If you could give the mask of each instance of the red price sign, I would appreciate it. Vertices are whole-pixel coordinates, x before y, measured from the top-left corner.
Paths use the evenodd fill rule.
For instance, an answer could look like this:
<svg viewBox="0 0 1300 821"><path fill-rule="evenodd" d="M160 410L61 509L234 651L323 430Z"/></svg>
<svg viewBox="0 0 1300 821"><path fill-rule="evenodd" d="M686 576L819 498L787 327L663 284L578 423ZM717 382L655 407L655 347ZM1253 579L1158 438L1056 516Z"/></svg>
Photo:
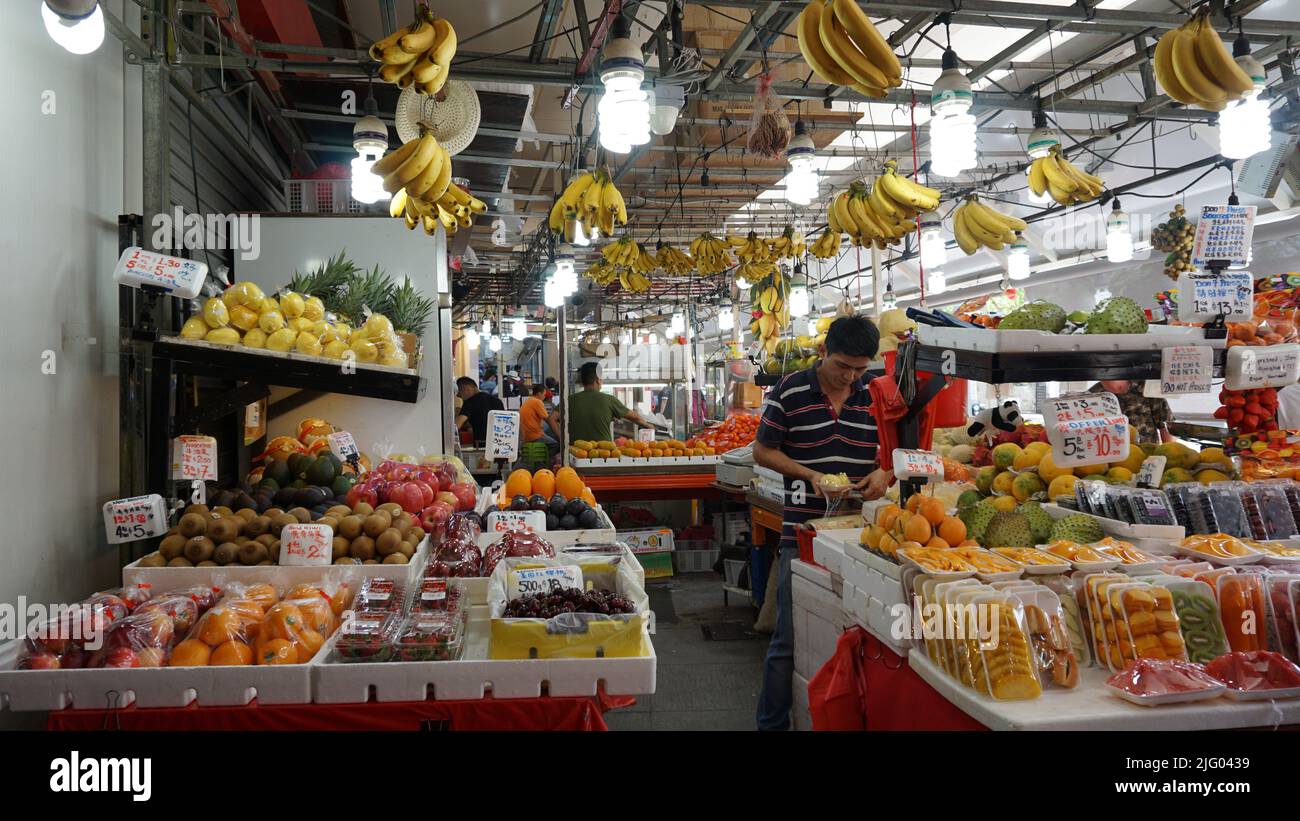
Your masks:
<svg viewBox="0 0 1300 821"><path fill-rule="evenodd" d="M284 527L281 532L281 546L279 560L279 565L328 565L332 563L333 530L329 525L311 524L292 524Z"/></svg>
<svg viewBox="0 0 1300 821"><path fill-rule="evenodd" d="M903 449L894 449L892 459L895 475L899 480L915 479L932 480L930 479L942 480L944 473L941 457L937 454L927 451Z"/></svg>
<svg viewBox="0 0 1300 821"><path fill-rule="evenodd" d="M1049 438L1053 445L1052 456L1055 463L1062 466L1073 465L1087 465L1121 461L1127 458L1130 443L1127 418L1122 416L1098 417L1056 423L1055 431L1049 431Z"/></svg>
<svg viewBox="0 0 1300 821"><path fill-rule="evenodd" d="M183 435L174 439L173 452L172 478L178 480L210 480L214 482L217 478L217 443L214 437L191 435Z"/></svg>

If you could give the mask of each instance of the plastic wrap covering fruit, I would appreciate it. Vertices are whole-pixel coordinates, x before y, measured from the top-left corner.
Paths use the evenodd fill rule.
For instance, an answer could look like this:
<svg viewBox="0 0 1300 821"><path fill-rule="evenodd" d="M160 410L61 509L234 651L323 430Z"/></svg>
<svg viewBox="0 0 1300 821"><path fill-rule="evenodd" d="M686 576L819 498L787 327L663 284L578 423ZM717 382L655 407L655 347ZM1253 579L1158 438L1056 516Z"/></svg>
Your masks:
<svg viewBox="0 0 1300 821"><path fill-rule="evenodd" d="M1300 661L1300 633L1297 629L1296 603L1294 593L1300 593L1300 576L1288 575L1270 575L1265 578L1266 605L1268 609L1269 647L1292 661Z"/></svg>
<svg viewBox="0 0 1300 821"><path fill-rule="evenodd" d="M482 575L483 555L476 541L481 532L477 518L457 514L448 523L446 533L425 570L425 577L478 577Z"/></svg>
<svg viewBox="0 0 1300 821"><path fill-rule="evenodd" d="M1211 698L1224 691L1224 685L1207 673L1202 665L1185 661L1173 661L1142 658L1137 660L1112 676L1106 682L1107 686L1128 695L1129 699L1153 706L1163 703L1201 698Z"/></svg>
<svg viewBox="0 0 1300 821"><path fill-rule="evenodd" d="M988 609L990 622L996 621L997 633L996 642L981 641L973 612L967 609L965 654L971 669L971 675L976 691L1001 701L1034 699L1042 694L1042 685L1039 679L1037 666L1031 653L1031 643L1023 609L1015 598L997 593L990 593L971 602Z"/></svg>
<svg viewBox="0 0 1300 821"><path fill-rule="evenodd" d="M1252 574L1222 574L1214 580L1222 621L1231 650L1242 652L1267 649L1267 613L1264 592L1264 576Z"/></svg>
<svg viewBox="0 0 1300 821"><path fill-rule="evenodd" d="M437 577L425 577L420 582L412 598L410 608L412 612L467 612L466 595L463 583L457 580Z"/></svg>
<svg viewBox="0 0 1300 821"><path fill-rule="evenodd" d="M553 558L556 554L554 547L544 538L535 533L519 530L509 530L499 540L487 548L484 555L482 567L482 576L493 576L501 561L506 558L544 557Z"/></svg>
<svg viewBox="0 0 1300 821"><path fill-rule="evenodd" d="M1131 543L1107 537L1099 542L1093 544L1092 548L1099 553L1112 558L1119 559L1122 565L1141 565L1157 563L1157 558L1136 548Z"/></svg>
<svg viewBox="0 0 1300 821"><path fill-rule="evenodd" d="M390 579L371 577L363 581L354 601L354 609L359 612L385 612L402 611L405 607L406 591L404 585Z"/></svg>
<svg viewBox="0 0 1300 821"><path fill-rule="evenodd" d="M1212 533L1194 535L1186 537L1178 543L1178 550L1197 559L1205 560L1212 563L1234 563L1260 556L1261 552L1235 536L1222 533Z"/></svg>
<svg viewBox="0 0 1300 821"><path fill-rule="evenodd" d="M460 658L463 647L466 619L463 611L445 611L414 612L409 615L398 629L392 643L394 661L450 661Z"/></svg>
<svg viewBox="0 0 1300 821"><path fill-rule="evenodd" d="M1078 683L1080 663L1074 652L1060 597L1052 591L1040 587L1032 590L1011 590L1010 595L1019 600L1025 613L1025 622L1032 644L1033 655L1042 684L1074 689Z"/></svg>
<svg viewBox="0 0 1300 821"><path fill-rule="evenodd" d="M1086 617L1081 609L1075 582L1065 575L1054 575L1043 578L1043 585L1057 594L1060 603L1064 625L1073 651L1081 667L1089 666L1093 660L1092 650L1089 640Z"/></svg>
<svg viewBox="0 0 1300 821"><path fill-rule="evenodd" d="M389 661L393 654L393 642L402 619L400 613L388 611L355 612L349 621L343 625L335 642L332 660L342 662L370 662Z"/></svg>
<svg viewBox="0 0 1300 821"><path fill-rule="evenodd" d="M1204 664L1229 650L1218 605L1211 587L1207 583L1190 579L1162 578L1161 584L1170 591L1189 660Z"/></svg>
<svg viewBox="0 0 1300 821"><path fill-rule="evenodd" d="M503 559L489 581L488 602L491 619L490 659L630 657L648 654L648 598L633 567L621 556L561 552L553 557L512 557ZM512 590L511 574L523 570L578 567L584 587L557 589L523 596Z"/></svg>
<svg viewBox="0 0 1300 821"><path fill-rule="evenodd" d="M1206 665L1206 673L1235 691L1292 690L1300 687L1300 668L1293 662L1274 652L1264 651L1234 652L1220 656Z"/></svg>
<svg viewBox="0 0 1300 821"><path fill-rule="evenodd" d="M218 666L255 664L256 643L261 640L263 623L267 610L279 602L279 593L271 585L258 583L250 585L232 585L226 588L220 601L200 617L186 637L173 648L169 664L173 666ZM297 663L297 649L286 639L264 647L270 653L262 663Z"/></svg>

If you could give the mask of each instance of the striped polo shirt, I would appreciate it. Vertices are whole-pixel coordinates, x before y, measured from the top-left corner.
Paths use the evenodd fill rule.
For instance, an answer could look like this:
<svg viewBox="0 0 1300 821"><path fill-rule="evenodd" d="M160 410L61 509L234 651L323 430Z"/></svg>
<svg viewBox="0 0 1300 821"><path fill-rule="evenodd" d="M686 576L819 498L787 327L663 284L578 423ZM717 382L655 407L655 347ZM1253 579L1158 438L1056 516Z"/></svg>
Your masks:
<svg viewBox="0 0 1300 821"><path fill-rule="evenodd" d="M814 368L791 374L771 389L763 404L763 412L755 440L765 446L780 450L793 461L824 474L846 473L853 483L863 479L876 468L877 430L870 408L870 395L863 380L856 381L837 416L823 393ZM785 476L785 495L781 549L796 549L795 525L826 515L826 502L809 487L804 488L803 498L795 504L792 485L795 480Z"/></svg>

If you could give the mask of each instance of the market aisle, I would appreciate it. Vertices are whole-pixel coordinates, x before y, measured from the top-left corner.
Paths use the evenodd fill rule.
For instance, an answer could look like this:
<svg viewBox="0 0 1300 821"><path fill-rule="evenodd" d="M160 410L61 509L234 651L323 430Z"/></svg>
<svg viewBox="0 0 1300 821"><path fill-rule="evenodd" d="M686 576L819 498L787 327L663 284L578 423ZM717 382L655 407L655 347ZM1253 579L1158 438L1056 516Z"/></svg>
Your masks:
<svg viewBox="0 0 1300 821"><path fill-rule="evenodd" d="M732 606L723 607L721 576L710 573L680 575L669 582L650 585L651 605L659 618L654 643L658 659L657 694L640 699L634 707L608 712L605 717L610 730L754 730L756 708L768 636L752 632L753 610L747 604L742 606L732 597ZM716 640L706 640L702 627L709 627ZM664 604L671 600L671 612Z"/></svg>

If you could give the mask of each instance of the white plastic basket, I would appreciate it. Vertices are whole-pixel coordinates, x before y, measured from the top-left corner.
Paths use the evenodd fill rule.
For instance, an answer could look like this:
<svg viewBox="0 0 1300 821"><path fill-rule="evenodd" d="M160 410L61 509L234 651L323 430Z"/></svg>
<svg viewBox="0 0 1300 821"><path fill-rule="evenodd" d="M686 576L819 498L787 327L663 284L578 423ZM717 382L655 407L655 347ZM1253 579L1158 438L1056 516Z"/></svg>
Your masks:
<svg viewBox="0 0 1300 821"><path fill-rule="evenodd" d="M673 554L674 570L679 573L710 572L720 555L720 549L715 548L707 550L690 550L676 549Z"/></svg>
<svg viewBox="0 0 1300 821"><path fill-rule="evenodd" d="M350 196L351 181L346 179L334 180L329 179L317 180L284 180L284 186L288 212L297 213L344 213L359 214L363 212L363 205Z"/></svg>
<svg viewBox="0 0 1300 821"><path fill-rule="evenodd" d="M741 574L748 563L744 560L728 559L724 559L724 568L725 584L732 587L739 587Z"/></svg>

